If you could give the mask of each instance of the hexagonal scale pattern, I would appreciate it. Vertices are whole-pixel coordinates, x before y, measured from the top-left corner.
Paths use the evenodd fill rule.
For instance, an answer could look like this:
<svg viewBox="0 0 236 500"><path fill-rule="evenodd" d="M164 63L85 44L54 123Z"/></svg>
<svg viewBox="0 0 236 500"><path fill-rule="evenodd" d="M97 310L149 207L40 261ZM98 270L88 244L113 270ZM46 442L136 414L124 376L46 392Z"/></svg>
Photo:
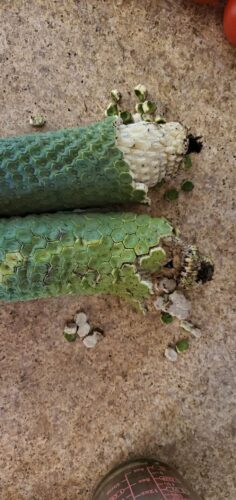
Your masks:
<svg viewBox="0 0 236 500"><path fill-rule="evenodd" d="M123 154L116 146L114 116L103 121L86 127L59 130L55 132L40 133L0 139L0 215L4 216L28 214L70 209L78 207L98 206L117 203L145 201L146 193L139 188L135 188L135 184L129 172L129 167L123 158Z"/></svg>
<svg viewBox="0 0 236 500"><path fill-rule="evenodd" d="M163 218L157 218L129 213L86 213L82 214L66 213L28 216L21 218L0 219L0 299L5 301L26 300L44 297L71 294L94 294L109 293L121 296L135 303L141 302L150 295L150 289L141 279L137 269L140 269L140 258L146 258L145 270L149 273L155 272L157 265L157 259L156 254L161 252L160 239L172 235L172 226ZM158 247L155 253L153 247Z"/></svg>

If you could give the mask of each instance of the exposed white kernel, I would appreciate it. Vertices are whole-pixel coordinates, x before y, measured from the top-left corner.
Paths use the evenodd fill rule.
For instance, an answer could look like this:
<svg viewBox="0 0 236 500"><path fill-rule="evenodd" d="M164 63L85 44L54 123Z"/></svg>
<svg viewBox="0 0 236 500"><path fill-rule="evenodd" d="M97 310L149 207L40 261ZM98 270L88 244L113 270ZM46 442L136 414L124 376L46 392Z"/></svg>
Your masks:
<svg viewBox="0 0 236 500"><path fill-rule="evenodd" d="M164 124L149 123L142 121L137 121L137 123L135 118L135 123L124 125L117 121L117 133L116 146L123 152L125 160L129 165L134 181L145 183L149 187L154 186L164 178L170 177L176 174L187 148L186 134L186 129L179 123L172 122Z"/></svg>

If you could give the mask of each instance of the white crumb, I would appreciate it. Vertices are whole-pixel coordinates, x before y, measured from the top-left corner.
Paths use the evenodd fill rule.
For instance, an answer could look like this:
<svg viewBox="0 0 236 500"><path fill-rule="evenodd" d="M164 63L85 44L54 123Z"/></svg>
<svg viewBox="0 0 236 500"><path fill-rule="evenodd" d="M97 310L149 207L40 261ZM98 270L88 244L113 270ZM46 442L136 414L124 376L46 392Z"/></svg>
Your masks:
<svg viewBox="0 0 236 500"><path fill-rule="evenodd" d="M71 335L75 335L77 332L77 325L74 323L69 323L65 325L64 330L64 334Z"/></svg>
<svg viewBox="0 0 236 500"><path fill-rule="evenodd" d="M154 306L158 311L162 310L160 311L166 311L166 307L167 303L165 298L163 297L159 297L155 300L154 305Z"/></svg>
<svg viewBox="0 0 236 500"><path fill-rule="evenodd" d="M87 321L87 316L84 312L80 312L75 315L74 320L77 326L81 326L84 325Z"/></svg>
<svg viewBox="0 0 236 500"><path fill-rule="evenodd" d="M191 310L191 303L181 292L175 291L173 293L169 295L169 300L170 298L171 303L165 311L172 315L176 317L181 320L184 320L188 318L190 314Z"/></svg>
<svg viewBox="0 0 236 500"><path fill-rule="evenodd" d="M160 280L159 285L159 289L167 293L172 293L176 288L176 281L174 279L164 278Z"/></svg>
<svg viewBox="0 0 236 500"><path fill-rule="evenodd" d="M89 333L91 329L90 325L88 324L90 323L85 323L83 324L78 327L78 331L77 332L79 337L82 338L86 337Z"/></svg>
<svg viewBox="0 0 236 500"><path fill-rule="evenodd" d="M202 333L200 329L196 327L191 323L187 321L181 321L180 326L182 328L186 331L190 333L193 337L198 338L200 338L202 335Z"/></svg>
<svg viewBox="0 0 236 500"><path fill-rule="evenodd" d="M166 348L164 353L166 358L167 359L172 362L176 362L178 357L177 353L174 349L169 347L170 348Z"/></svg>
<svg viewBox="0 0 236 500"><path fill-rule="evenodd" d="M103 335L99 332L95 331L90 335L86 336L83 340L84 345L88 348L94 348L102 336Z"/></svg>

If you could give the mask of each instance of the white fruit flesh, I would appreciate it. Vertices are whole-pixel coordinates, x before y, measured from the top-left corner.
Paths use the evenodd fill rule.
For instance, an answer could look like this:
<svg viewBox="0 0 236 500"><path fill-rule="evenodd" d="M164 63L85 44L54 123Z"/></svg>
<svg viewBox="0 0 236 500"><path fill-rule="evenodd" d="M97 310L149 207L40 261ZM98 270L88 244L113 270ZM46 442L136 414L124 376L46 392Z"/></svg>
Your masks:
<svg viewBox="0 0 236 500"><path fill-rule="evenodd" d="M135 182L144 183L148 188L154 186L163 179L173 177L177 172L184 155L186 154L188 145L187 132L185 128L178 122L171 122L163 124L152 123L141 121L127 125L122 124L118 119L117 123L116 146L124 153L124 159L128 164L133 178Z"/></svg>

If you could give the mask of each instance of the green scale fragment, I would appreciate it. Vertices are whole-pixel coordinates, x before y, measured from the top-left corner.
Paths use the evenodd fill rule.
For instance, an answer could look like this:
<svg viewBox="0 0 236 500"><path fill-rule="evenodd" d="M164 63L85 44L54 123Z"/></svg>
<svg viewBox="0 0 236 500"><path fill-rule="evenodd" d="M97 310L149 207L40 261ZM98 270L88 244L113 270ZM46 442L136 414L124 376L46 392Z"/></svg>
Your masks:
<svg viewBox="0 0 236 500"><path fill-rule="evenodd" d="M116 146L115 139L116 134L115 117L110 117L103 121L86 127L65 129L54 132L40 133L0 139L0 215L5 216L39 213L71 209L79 207L97 207L111 204L133 202L145 202L146 195L144 190L135 188L129 169L128 164L124 161L123 154Z"/></svg>
<svg viewBox="0 0 236 500"><path fill-rule="evenodd" d="M173 235L172 226L163 218L157 218L129 213L89 213L83 214L59 212L55 214L39 215L30 215L23 218L18 217L7 219L0 219L0 299L6 301L28 300L37 298L73 294L113 294L127 299L137 305L149 297L152 292L150 285L151 274L159 269L163 261L165 253L161 246L161 239Z"/></svg>

